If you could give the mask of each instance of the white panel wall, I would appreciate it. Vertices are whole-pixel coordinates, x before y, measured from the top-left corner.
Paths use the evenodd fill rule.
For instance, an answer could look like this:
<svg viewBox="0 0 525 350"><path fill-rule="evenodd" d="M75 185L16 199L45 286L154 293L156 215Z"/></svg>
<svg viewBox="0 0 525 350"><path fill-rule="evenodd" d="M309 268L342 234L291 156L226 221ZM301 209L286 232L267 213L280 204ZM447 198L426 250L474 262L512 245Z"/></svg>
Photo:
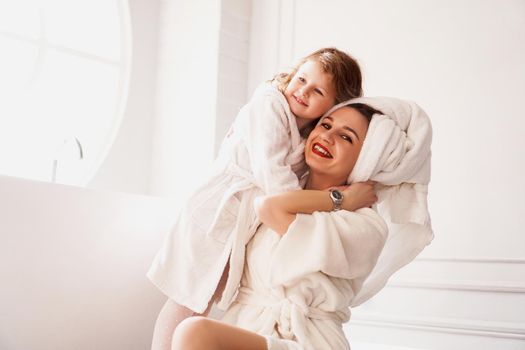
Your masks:
<svg viewBox="0 0 525 350"><path fill-rule="evenodd" d="M214 147L217 152L222 140L241 107L246 103L247 98L246 94L247 90L248 64L250 31L251 1L247 0L223 0L221 7L221 22L219 34L218 70L215 142Z"/></svg>
<svg viewBox="0 0 525 350"><path fill-rule="evenodd" d="M352 53L363 67L366 95L389 95L415 100L426 110L432 119L434 129L432 178L429 201L436 238L419 259L401 271L377 297L353 311L353 319L346 329L355 349L380 349L370 343L413 347L423 349L525 349L525 239L523 235L525 208L522 203L525 189L521 176L525 168L525 159L521 153L525 146L525 116L521 105L525 91L525 4L522 0L488 1L389 0L358 1L271 0L253 3L253 9L248 92L296 59L320 47L335 46Z"/></svg>

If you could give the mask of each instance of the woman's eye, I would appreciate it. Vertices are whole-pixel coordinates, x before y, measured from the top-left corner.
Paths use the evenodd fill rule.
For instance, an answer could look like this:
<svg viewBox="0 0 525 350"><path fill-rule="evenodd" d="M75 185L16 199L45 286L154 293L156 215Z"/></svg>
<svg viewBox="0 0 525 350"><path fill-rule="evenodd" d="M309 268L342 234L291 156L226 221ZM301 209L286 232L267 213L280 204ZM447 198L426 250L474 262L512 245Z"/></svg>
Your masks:
<svg viewBox="0 0 525 350"><path fill-rule="evenodd" d="M350 137L346 135L341 135L342 138L347 141L353 144L353 142L351 138L352 137Z"/></svg>
<svg viewBox="0 0 525 350"><path fill-rule="evenodd" d="M326 123L321 123L321 126L328 130L330 129L330 125Z"/></svg>
<svg viewBox="0 0 525 350"><path fill-rule="evenodd" d="M302 77L298 77L298 79L299 81L304 83L305 81L306 80Z"/></svg>

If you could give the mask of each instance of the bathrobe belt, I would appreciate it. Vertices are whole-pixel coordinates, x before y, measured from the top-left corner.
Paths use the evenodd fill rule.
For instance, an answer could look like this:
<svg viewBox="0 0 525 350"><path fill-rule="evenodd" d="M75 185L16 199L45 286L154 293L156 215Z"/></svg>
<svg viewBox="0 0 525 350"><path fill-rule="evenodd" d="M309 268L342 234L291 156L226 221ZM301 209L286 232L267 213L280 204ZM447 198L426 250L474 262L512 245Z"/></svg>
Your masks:
<svg viewBox="0 0 525 350"><path fill-rule="evenodd" d="M239 207L240 210L242 206L235 205L234 203L240 200L233 197L238 193L258 186L252 174L248 171L238 166L237 164L230 162L226 167L224 173L237 177L240 179L224 193L218 207L214 218L208 230L207 235L214 230L217 224L221 219L228 207ZM235 213L237 220L241 217L246 216L245 213L241 213L240 211ZM253 209L253 202L250 207Z"/></svg>
<svg viewBox="0 0 525 350"><path fill-rule="evenodd" d="M343 320L338 316L336 312L328 312L305 304L301 295L285 297L282 288L278 288L271 292L273 294L262 294L245 287L241 287L235 301L240 304L262 307L266 308L270 311L271 317L267 319L264 328L265 334L271 334L273 330L277 331L283 339L307 339L305 320L308 318L318 320L331 320L341 326Z"/></svg>

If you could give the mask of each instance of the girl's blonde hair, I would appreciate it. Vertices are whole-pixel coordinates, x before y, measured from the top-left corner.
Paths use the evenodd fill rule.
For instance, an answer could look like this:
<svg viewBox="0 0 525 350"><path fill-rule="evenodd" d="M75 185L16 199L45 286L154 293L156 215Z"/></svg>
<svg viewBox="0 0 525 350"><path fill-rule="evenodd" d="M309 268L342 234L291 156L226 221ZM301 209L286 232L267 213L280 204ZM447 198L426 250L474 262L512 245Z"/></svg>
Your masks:
<svg viewBox="0 0 525 350"><path fill-rule="evenodd" d="M322 48L301 59L296 66L292 68L290 72L285 72L275 75L271 81L276 84L279 90L283 93L291 80L298 70L301 65L308 61L315 61L320 63L324 71L332 76L333 81L336 91L336 104L352 98L360 97L363 93L362 88L362 77L359 65L355 59L346 53L335 48Z"/></svg>

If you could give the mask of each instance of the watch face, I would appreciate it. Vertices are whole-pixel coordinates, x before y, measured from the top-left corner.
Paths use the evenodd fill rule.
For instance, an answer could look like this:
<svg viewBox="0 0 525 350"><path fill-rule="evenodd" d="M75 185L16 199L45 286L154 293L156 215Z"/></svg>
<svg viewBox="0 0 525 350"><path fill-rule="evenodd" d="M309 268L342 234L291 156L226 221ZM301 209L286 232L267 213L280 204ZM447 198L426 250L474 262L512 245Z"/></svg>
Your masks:
<svg viewBox="0 0 525 350"><path fill-rule="evenodd" d="M337 200L341 200L343 197L341 192L337 190L332 190L332 196Z"/></svg>

